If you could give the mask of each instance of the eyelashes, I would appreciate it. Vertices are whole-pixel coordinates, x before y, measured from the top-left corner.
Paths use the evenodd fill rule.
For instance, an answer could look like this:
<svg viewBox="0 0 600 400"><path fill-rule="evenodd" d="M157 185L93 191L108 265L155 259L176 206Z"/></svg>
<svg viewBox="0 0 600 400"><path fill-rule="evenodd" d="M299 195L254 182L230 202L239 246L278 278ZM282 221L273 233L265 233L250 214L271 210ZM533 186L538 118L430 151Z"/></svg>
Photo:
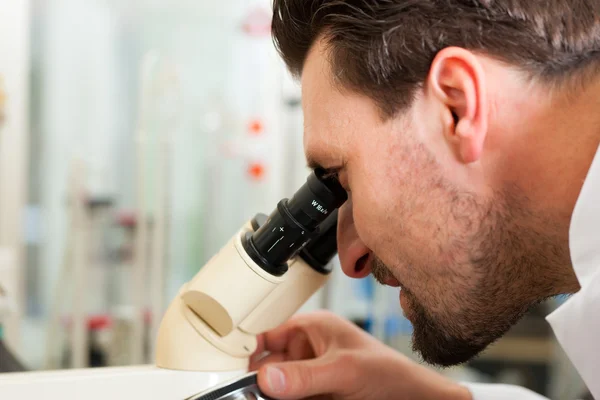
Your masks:
<svg viewBox="0 0 600 400"><path fill-rule="evenodd" d="M327 171L323 176L323 178L328 179L334 179L339 183L348 194L351 192L349 188L342 184L339 178L339 170L329 170L331 171Z"/></svg>
<svg viewBox="0 0 600 400"><path fill-rule="evenodd" d="M339 171L335 170L329 170L331 171L327 171L323 174L323 178L326 179L332 179L332 178L338 181L339 181Z"/></svg>

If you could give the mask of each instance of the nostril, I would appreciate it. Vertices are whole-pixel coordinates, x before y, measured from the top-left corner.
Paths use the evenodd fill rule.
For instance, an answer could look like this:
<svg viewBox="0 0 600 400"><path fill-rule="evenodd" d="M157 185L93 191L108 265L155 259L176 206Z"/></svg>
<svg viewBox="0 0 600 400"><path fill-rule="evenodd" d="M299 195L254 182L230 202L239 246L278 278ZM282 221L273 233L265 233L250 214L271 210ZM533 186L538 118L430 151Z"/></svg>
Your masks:
<svg viewBox="0 0 600 400"><path fill-rule="evenodd" d="M365 254L356 261L354 271L355 269L355 273L358 273L362 271L366 266L368 259L368 254Z"/></svg>

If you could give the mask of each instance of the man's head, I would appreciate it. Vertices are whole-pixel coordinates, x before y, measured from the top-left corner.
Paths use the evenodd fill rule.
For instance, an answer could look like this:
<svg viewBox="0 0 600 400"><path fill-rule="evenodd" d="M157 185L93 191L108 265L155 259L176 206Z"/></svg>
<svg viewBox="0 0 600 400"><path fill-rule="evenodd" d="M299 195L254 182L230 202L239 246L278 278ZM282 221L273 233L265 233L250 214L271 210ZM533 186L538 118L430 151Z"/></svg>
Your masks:
<svg viewBox="0 0 600 400"><path fill-rule="evenodd" d="M531 306L551 295L579 290L570 262L568 236L570 216L585 174L600 140L600 117L587 111L597 109L600 97L596 75L600 50L600 5L597 1L463 0L275 0L273 27L274 41L291 71L301 77L305 123L305 150L310 161L334 172L349 192L349 200L340 210L338 245L343 270L352 277L363 277L371 273L382 283L402 286L402 305L414 328L414 346L428 362L449 366L469 359L508 330Z"/></svg>

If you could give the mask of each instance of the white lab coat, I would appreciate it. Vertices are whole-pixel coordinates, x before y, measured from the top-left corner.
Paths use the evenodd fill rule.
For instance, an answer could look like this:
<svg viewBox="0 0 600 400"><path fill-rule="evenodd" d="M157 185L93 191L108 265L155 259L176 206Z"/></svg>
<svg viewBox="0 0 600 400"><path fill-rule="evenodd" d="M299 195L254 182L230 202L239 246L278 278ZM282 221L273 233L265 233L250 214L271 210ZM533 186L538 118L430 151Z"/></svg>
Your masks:
<svg viewBox="0 0 600 400"><path fill-rule="evenodd" d="M600 399L600 146L588 173L575 207L571 222L569 236L571 258L581 289L546 318L550 324L558 340L595 399ZM504 385L467 384L475 400L501 400L514 399L533 400L546 398L518 386Z"/></svg>

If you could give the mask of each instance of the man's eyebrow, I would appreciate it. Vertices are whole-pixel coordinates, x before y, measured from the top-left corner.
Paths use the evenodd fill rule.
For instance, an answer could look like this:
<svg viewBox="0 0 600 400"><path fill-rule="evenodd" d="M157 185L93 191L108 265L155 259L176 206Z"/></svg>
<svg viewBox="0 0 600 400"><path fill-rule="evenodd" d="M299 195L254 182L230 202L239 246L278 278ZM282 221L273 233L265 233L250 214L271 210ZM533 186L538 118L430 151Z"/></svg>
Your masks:
<svg viewBox="0 0 600 400"><path fill-rule="evenodd" d="M333 167L325 168L314 158L309 155L307 157L307 166L314 171L315 170L321 170L321 172L323 177L333 176L337 176L337 175L343 167L344 166L335 166Z"/></svg>
<svg viewBox="0 0 600 400"><path fill-rule="evenodd" d="M325 169L316 159L309 154L308 156L307 154L307 167L313 170L318 169Z"/></svg>

